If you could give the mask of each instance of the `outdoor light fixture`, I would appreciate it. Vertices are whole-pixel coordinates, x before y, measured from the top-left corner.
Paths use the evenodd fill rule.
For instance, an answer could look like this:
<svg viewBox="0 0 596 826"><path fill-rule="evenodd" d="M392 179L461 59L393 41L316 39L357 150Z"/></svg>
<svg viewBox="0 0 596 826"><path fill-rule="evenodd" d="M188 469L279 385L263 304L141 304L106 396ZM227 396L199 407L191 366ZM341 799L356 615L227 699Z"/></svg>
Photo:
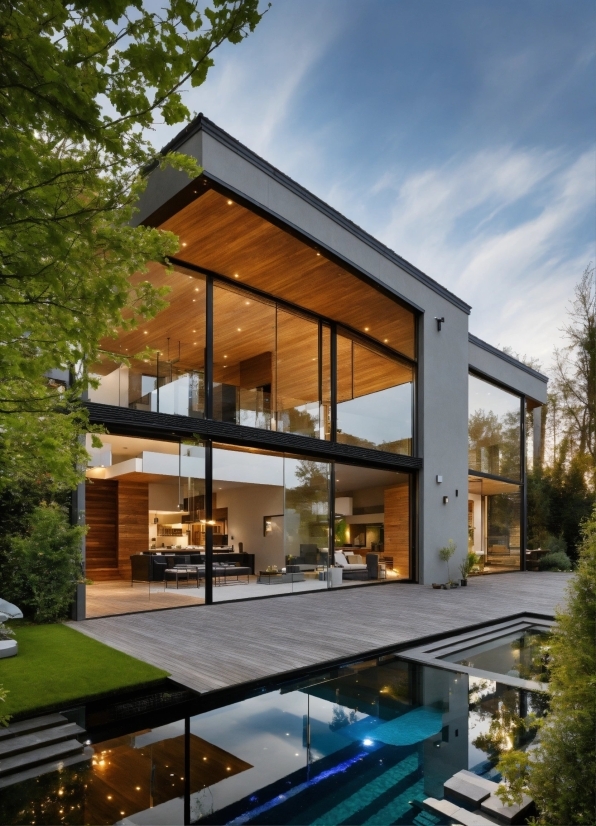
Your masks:
<svg viewBox="0 0 596 826"><path fill-rule="evenodd" d="M434 317L437 322L437 328L438 332L440 332L442 327L442 325L445 321L445 317Z"/></svg>
<svg viewBox="0 0 596 826"><path fill-rule="evenodd" d="M438 475L437 474L436 479L437 484L441 484L443 482L443 478L442 475Z"/></svg>
<svg viewBox="0 0 596 826"><path fill-rule="evenodd" d="M448 504L449 500L448 496L444 496L443 499L443 503L444 505Z"/></svg>

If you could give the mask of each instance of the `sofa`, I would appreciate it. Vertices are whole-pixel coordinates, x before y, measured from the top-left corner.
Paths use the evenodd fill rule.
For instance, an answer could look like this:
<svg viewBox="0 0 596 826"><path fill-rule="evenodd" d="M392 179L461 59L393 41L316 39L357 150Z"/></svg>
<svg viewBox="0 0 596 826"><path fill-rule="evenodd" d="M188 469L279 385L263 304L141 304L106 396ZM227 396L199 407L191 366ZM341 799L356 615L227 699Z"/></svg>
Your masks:
<svg viewBox="0 0 596 826"><path fill-rule="evenodd" d="M316 544L300 544L300 555L297 557L286 556L286 570L297 572L310 571L315 571L317 567L327 566L328 562L328 552L325 550L320 550Z"/></svg>
<svg viewBox="0 0 596 826"><path fill-rule="evenodd" d="M360 556L344 551L336 551L334 555L335 564L343 569L343 579L368 579L368 569L366 564Z"/></svg>

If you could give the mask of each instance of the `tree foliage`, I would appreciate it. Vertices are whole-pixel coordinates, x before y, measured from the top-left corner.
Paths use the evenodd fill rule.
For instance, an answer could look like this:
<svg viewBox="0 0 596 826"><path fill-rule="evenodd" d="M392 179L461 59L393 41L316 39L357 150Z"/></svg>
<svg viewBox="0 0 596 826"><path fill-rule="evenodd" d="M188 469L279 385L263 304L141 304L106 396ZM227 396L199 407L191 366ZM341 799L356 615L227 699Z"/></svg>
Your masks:
<svg viewBox="0 0 596 826"><path fill-rule="evenodd" d="M32 615L36 622L53 622L66 618L74 595L74 584L82 579L81 540L87 529L70 525L67 511L56 504L37 506L29 516L26 536L12 536L8 548L3 586L3 596L18 604L22 611Z"/></svg>
<svg viewBox="0 0 596 826"><path fill-rule="evenodd" d="M566 606L557 613L551 647L550 712L542 725L539 747L529 754L519 754L500 763L500 768L510 785L510 795L513 800L526 790L533 797L540 810L539 823L548 826L559 824L579 824L587 826L596 823L596 648L596 507L583 527L579 566L569 584Z"/></svg>
<svg viewBox="0 0 596 826"><path fill-rule="evenodd" d="M542 448L541 453L528 475L528 525L529 547L548 547L554 537L563 540L564 548L573 560L577 558L577 547L580 541L580 523L590 515L594 504L596 489L596 292L593 267L588 265L576 287L568 313L567 321L562 330L566 338L566 345L554 352L554 375L549 385L548 404L542 407L541 426ZM531 415L527 426L532 427Z"/></svg>
<svg viewBox="0 0 596 826"><path fill-rule="evenodd" d="M96 358L100 339L119 327L128 327L163 308L167 290L156 290L145 280L132 287L129 280L132 273L145 270L148 261L164 261L178 249L177 237L150 227L131 225L135 203L145 183L141 171L157 158L146 132L159 119L171 125L191 117L182 97L184 85L200 86L213 62L213 51L224 42L239 43L259 22L258 0L213 0L203 12L193 0L171 0L149 6L140 0L71 0L8 0L0 5L0 431L1 484L10 484L23 473L23 456L38 472L44 472L60 486L72 485L72 468L81 457L78 437L86 423L76 400L86 382L85 367ZM172 152L158 162L171 164L194 178L200 171L193 160ZM45 377L50 369L69 371L77 379L71 391Z"/></svg>

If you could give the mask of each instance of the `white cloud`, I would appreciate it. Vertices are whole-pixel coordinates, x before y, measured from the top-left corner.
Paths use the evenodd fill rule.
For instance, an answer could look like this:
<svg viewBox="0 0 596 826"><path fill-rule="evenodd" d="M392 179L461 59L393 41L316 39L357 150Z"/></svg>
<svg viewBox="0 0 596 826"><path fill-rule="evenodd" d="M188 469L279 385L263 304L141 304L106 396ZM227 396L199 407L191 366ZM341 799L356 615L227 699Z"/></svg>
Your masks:
<svg viewBox="0 0 596 826"><path fill-rule="evenodd" d="M587 262L594 258L594 248L586 241L572 248L578 226L594 207L594 155L588 152L574 160L556 152L516 150L509 148L482 151L468 158L456 157L441 166L414 173L396 184L397 171L371 186L361 210L385 189L393 191L392 204L384 221L377 216L377 226L368 228L386 244L472 305L471 331L495 345L509 345L519 352L538 357L547 365L564 319L564 308Z"/></svg>

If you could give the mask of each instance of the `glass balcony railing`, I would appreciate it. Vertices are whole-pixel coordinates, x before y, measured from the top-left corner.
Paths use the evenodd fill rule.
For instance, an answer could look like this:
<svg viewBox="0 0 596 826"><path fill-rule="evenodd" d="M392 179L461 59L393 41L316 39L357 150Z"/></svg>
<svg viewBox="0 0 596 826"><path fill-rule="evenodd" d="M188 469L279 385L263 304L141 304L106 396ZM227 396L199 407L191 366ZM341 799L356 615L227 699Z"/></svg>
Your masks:
<svg viewBox="0 0 596 826"><path fill-rule="evenodd" d="M95 373L92 377L99 380L99 387L89 389L88 396L90 401L105 404L145 411L187 416L197 418L204 418L204 402L205 398L204 373L200 371L184 370L173 365L156 362L119 366L103 375Z"/></svg>

